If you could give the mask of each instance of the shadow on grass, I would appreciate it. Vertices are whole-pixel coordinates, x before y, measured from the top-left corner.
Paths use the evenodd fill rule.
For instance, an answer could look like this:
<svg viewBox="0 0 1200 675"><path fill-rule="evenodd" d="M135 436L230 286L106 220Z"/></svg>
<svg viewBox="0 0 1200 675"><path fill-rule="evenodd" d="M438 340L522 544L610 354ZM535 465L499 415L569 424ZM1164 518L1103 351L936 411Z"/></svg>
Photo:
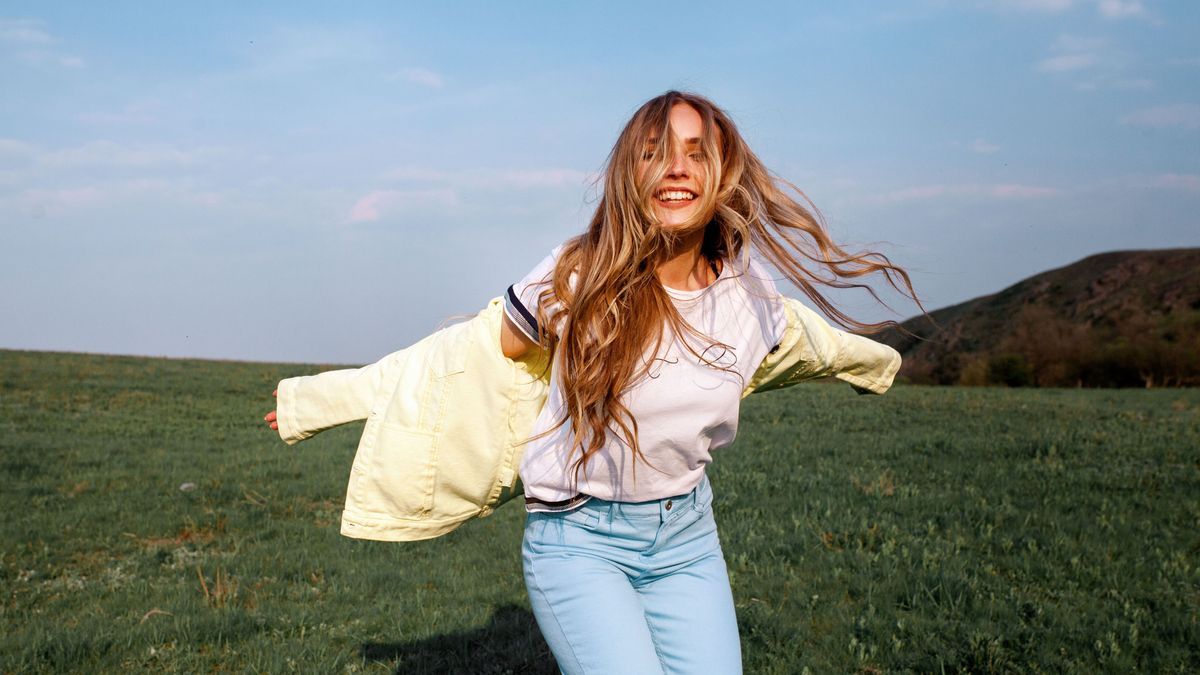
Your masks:
<svg viewBox="0 0 1200 675"><path fill-rule="evenodd" d="M361 646L360 654L365 661L389 663L395 667L395 672L423 674L462 673L498 674L510 673L555 675L559 671L530 611L514 605L505 605L497 609L486 626L477 629L403 643L366 643Z"/></svg>

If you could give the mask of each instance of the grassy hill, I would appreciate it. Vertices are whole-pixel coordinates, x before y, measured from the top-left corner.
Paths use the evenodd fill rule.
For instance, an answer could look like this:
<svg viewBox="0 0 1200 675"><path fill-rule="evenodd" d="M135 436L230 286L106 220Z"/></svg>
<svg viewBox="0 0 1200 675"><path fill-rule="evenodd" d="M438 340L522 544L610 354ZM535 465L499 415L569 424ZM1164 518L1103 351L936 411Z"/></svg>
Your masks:
<svg viewBox="0 0 1200 675"><path fill-rule="evenodd" d="M901 386L882 397L860 397L844 386L803 386L747 399L737 444L720 452L710 472L749 673L1011 672L1198 672L1200 656L1200 390L1030 390ZM0 351L0 603L0 672L263 672L556 673L528 609L518 558L524 511L514 504L438 540L409 544L354 541L337 535L339 514L360 425L348 425L289 448L261 424L277 379L319 367Z"/></svg>
<svg viewBox="0 0 1200 675"><path fill-rule="evenodd" d="M892 330L879 338L901 351L906 361L900 374L914 382L944 384L995 384L1061 386L1194 386L1200 383L1200 248L1112 252L1090 256L1073 264L1032 276L999 292L931 312L930 317L916 317L901 324L910 334Z"/></svg>

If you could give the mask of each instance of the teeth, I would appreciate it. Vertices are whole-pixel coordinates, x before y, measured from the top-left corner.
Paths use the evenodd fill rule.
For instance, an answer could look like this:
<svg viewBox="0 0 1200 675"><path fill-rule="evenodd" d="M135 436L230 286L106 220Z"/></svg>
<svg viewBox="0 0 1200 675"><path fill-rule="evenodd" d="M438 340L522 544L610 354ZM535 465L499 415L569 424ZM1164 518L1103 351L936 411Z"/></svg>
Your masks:
<svg viewBox="0 0 1200 675"><path fill-rule="evenodd" d="M657 198L664 201L680 201L695 199L695 194L689 191L681 190L667 190L658 193Z"/></svg>

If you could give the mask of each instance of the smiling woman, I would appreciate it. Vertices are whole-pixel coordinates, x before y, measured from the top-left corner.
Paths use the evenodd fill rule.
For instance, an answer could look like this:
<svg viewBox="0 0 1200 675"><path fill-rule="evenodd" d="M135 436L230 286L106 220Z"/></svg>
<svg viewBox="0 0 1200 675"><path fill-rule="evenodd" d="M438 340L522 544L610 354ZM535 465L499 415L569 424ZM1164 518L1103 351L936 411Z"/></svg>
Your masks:
<svg viewBox="0 0 1200 675"><path fill-rule="evenodd" d="M508 292L501 342L505 355L515 359L531 349L544 349L552 364L550 391L520 465L529 518L523 547L526 582L539 625L564 672L740 673L740 651L731 593L710 507L712 494L704 472L714 450L733 442L741 397L759 367L787 338L789 320L764 262L771 264L842 325L863 329L881 326L859 323L838 311L817 290L817 284L843 288L874 272L913 298L908 276L879 253L848 253L830 239L817 213L797 189L777 183L745 143L726 114L702 96L672 91L644 103L625 127L609 157L602 197L587 231L557 249Z"/></svg>
<svg viewBox="0 0 1200 675"><path fill-rule="evenodd" d="M644 103L625 126L608 158L601 199L586 231L561 245L473 321L451 327L370 367L281 381L278 411L266 419L290 443L347 420L369 417L352 473L342 531L352 537L419 539L444 533L468 517L490 513L518 467L528 516L523 544L524 575L534 613L562 671L569 673L738 673L742 664L733 600L711 506L713 493L705 473L715 451L734 442L743 395L794 384L806 378L835 375L875 394L886 391L900 364L895 350L833 328L809 309L780 295L768 270L772 266L843 326L869 330L886 324L858 323L832 306L816 288L864 286L858 280L873 273L913 297L907 274L878 253L849 253L834 243L802 193L772 176L745 143L726 114L702 96L672 91Z"/></svg>

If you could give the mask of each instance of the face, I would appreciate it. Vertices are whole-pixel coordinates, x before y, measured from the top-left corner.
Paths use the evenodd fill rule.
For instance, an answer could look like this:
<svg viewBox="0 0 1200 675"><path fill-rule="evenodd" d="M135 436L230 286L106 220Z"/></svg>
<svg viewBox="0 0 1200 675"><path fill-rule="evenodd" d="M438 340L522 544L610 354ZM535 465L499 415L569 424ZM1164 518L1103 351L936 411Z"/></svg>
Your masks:
<svg viewBox="0 0 1200 675"><path fill-rule="evenodd" d="M685 103L676 103L669 112L669 126L675 142L674 156L669 157L667 172L654 188L653 201L655 213L664 228L678 228L689 223L696 224L701 206L705 173L708 166L702 151L703 121L701 115L691 106ZM650 139L640 164L641 175L646 178L650 170L650 157L657 139Z"/></svg>

